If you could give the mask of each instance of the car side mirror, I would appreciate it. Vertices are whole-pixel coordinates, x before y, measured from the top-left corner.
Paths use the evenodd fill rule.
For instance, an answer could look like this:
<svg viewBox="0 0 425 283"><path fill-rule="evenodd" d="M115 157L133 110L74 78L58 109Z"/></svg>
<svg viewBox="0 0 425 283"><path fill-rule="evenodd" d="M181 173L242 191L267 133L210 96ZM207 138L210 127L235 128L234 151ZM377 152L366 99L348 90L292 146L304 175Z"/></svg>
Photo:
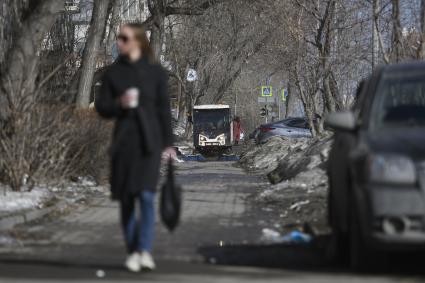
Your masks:
<svg viewBox="0 0 425 283"><path fill-rule="evenodd" d="M352 131L356 129L357 125L355 116L353 112L349 111L345 111L343 112L338 112L330 113L327 117L325 121L325 127L328 127L335 130L346 131Z"/></svg>

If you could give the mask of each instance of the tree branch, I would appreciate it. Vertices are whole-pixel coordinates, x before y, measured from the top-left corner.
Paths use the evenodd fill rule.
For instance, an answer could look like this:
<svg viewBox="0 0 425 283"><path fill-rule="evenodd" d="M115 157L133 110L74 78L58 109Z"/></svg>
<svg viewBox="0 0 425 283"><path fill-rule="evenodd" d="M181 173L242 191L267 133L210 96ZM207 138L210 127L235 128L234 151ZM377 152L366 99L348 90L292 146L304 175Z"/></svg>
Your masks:
<svg viewBox="0 0 425 283"><path fill-rule="evenodd" d="M165 9L165 14L166 16L173 15L201 15L204 11L217 4L221 2L224 2L226 0L205 0L201 2L190 6L183 7L167 6Z"/></svg>

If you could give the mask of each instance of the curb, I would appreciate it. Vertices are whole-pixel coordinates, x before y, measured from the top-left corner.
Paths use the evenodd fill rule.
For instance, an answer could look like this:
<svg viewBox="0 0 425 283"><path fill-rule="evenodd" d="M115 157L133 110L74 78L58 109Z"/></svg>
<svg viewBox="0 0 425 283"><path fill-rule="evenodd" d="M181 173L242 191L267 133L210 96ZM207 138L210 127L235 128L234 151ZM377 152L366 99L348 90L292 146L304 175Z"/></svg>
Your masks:
<svg viewBox="0 0 425 283"><path fill-rule="evenodd" d="M63 202L58 202L57 204L45 208L33 210L29 210L24 212L20 212L0 218L0 231L10 230L16 226L16 225L28 223L38 219L40 219L51 213L56 210L60 209L64 209L67 205Z"/></svg>

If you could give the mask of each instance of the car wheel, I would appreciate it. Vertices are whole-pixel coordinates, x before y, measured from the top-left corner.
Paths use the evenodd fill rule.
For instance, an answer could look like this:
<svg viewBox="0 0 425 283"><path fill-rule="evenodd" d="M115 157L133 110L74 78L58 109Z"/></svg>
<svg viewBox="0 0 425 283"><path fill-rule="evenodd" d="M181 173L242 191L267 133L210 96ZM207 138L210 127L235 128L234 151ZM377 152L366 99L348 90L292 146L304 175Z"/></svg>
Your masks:
<svg viewBox="0 0 425 283"><path fill-rule="evenodd" d="M329 224L332 230L329 242L328 251L327 255L330 260L338 264L348 264L348 253L346 252L349 246L347 233L342 230L339 226L336 217L338 213L335 208L332 198L331 191L328 195L328 216Z"/></svg>
<svg viewBox="0 0 425 283"><path fill-rule="evenodd" d="M352 199L353 205L351 209L350 223L349 248L349 253L350 265L352 269L356 271L363 272L380 271L386 267L387 263L387 258L384 253L371 248L365 240L361 230L361 227L358 215L358 210L356 205L354 199Z"/></svg>

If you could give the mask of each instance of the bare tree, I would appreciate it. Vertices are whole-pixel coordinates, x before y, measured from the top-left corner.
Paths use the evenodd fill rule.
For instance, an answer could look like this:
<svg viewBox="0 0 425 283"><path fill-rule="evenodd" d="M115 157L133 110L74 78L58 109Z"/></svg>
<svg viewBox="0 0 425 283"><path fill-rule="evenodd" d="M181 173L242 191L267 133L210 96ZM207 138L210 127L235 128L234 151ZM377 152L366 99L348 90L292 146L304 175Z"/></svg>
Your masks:
<svg viewBox="0 0 425 283"><path fill-rule="evenodd" d="M421 0L420 13L420 27L421 33L420 42L419 46L417 50L417 58L421 59L425 59L425 0Z"/></svg>
<svg viewBox="0 0 425 283"><path fill-rule="evenodd" d="M87 39L83 54L81 70L78 87L77 106L79 108L84 108L89 106L94 74L96 70L96 66L98 55L103 38L107 19L108 17L108 10L110 2L109 0L95 0Z"/></svg>
<svg viewBox="0 0 425 283"><path fill-rule="evenodd" d="M23 99L30 98L36 87L36 82L40 57L39 54L39 48L48 31L50 30L60 12L64 10L64 1L52 0L47 0L43 1L35 1L31 7L32 10L19 26L19 30L16 30L15 40L9 50L6 61L4 65L6 67L2 70L0 96L0 114L7 115L9 109L16 107L17 102Z"/></svg>
<svg viewBox="0 0 425 283"><path fill-rule="evenodd" d="M149 10L151 15L144 23L150 29L151 33L150 41L156 57L159 58L162 51L162 46L165 35L165 21L167 17L179 15L199 15L216 4L227 0L197 0L181 1L159 0L147 0Z"/></svg>
<svg viewBox="0 0 425 283"><path fill-rule="evenodd" d="M398 0L392 0L392 23L393 27L392 36L392 57L391 55L392 62L399 62L403 59L402 32L400 10L400 1Z"/></svg>
<svg viewBox="0 0 425 283"><path fill-rule="evenodd" d="M380 4L380 0L372 0L372 14L373 12L372 19L372 69L376 69L374 68L378 65L379 59L379 52L380 48L379 37L379 20Z"/></svg>

